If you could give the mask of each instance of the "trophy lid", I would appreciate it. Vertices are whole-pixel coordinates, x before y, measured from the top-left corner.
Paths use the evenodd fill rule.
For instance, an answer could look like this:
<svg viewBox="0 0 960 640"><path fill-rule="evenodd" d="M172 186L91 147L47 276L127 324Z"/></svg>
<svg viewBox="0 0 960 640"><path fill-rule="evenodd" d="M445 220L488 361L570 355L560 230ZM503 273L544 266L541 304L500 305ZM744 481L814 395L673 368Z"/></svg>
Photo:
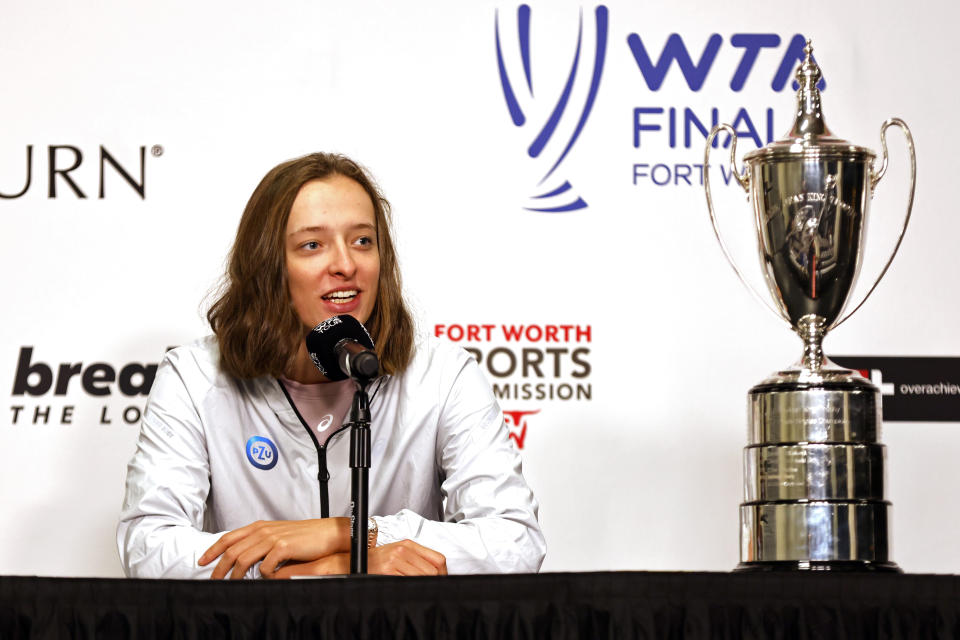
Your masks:
<svg viewBox="0 0 960 640"><path fill-rule="evenodd" d="M797 94L797 114L791 129L784 138L744 155L746 162L763 158L772 159L784 159L800 157L833 157L854 158L869 161L875 157L875 153L869 149L856 146L849 142L834 136L827 126L822 112L821 95L817 85L822 77L822 72L813 58L812 41L808 39L804 50L805 58L795 74L799 87Z"/></svg>

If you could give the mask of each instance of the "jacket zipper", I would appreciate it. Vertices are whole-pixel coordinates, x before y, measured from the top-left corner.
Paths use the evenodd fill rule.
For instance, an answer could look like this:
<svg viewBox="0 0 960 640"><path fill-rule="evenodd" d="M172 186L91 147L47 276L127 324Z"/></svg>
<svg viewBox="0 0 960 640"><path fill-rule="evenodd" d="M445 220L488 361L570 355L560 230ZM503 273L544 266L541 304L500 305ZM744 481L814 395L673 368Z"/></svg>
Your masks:
<svg viewBox="0 0 960 640"><path fill-rule="evenodd" d="M327 445L336 434L347 428L345 424L330 434L325 442L321 445L301 417L301 421L311 436L317 449L319 466L318 477L321 501L321 517L325 518L329 517L329 503L328 486L330 475L327 465Z"/></svg>
<svg viewBox="0 0 960 640"><path fill-rule="evenodd" d="M347 428L348 424L343 424L335 431L330 433L322 445L314 433L300 413L281 380L276 379L288 403L307 432L315 446L317 452L319 469L317 478L319 484L321 503L321 518L329 518L329 499L328 486L330 475L327 464L327 445L335 435ZM377 382L377 386L370 398L371 405L385 379L381 377Z"/></svg>
<svg viewBox="0 0 960 640"><path fill-rule="evenodd" d="M288 403L295 413L314 444L317 453L319 468L317 477L319 485L321 504L321 518L329 518L329 497L328 486L330 475L327 464L327 445L336 434L345 429L347 425L343 425L329 435L323 444L321 444L300 413L282 382L278 380L279 385L285 396Z"/></svg>

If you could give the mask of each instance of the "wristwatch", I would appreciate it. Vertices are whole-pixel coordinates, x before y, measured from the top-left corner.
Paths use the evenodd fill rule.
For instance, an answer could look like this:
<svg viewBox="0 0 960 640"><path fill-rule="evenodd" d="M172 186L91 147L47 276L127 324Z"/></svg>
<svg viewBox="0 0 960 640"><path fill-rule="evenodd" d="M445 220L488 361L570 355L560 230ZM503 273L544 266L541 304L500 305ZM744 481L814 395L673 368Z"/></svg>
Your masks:
<svg viewBox="0 0 960 640"><path fill-rule="evenodd" d="M368 517L368 529L367 536L368 548L373 548L376 546L378 531L378 526L376 520L372 517Z"/></svg>

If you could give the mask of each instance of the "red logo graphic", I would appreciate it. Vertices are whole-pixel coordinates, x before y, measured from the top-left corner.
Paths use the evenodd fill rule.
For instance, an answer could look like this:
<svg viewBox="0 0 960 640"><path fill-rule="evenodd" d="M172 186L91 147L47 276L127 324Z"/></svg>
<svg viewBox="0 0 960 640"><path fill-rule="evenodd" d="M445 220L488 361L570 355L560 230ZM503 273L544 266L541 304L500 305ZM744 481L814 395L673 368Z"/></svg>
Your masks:
<svg viewBox="0 0 960 640"><path fill-rule="evenodd" d="M504 414L506 423L509 429L509 438L515 442L518 449L523 449L528 426L526 416L537 414L541 410L513 411L506 411L505 409Z"/></svg>
<svg viewBox="0 0 960 640"><path fill-rule="evenodd" d="M855 369L859 374L868 380L879 388L883 396L891 396L895 395L895 385L892 383L884 382L881 370L879 369Z"/></svg>

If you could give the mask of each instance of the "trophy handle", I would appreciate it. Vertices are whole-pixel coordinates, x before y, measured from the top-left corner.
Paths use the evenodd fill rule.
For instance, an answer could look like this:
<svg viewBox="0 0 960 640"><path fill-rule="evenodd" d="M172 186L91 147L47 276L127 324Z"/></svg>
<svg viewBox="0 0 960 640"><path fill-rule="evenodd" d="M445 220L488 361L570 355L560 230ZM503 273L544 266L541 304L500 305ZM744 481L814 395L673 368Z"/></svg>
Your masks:
<svg viewBox="0 0 960 640"><path fill-rule="evenodd" d="M888 164L888 153L886 139L886 130L892 126L900 127L905 136L910 156L911 178L907 212L901 232L890 256L876 280L867 293L857 306L829 328L833 329L843 323L863 305L875 289L889 268L900 247L911 217L914 199L916 176L916 162L914 145L911 133L905 122L899 118L891 118L884 122L881 128L881 140L883 155L882 163L879 171L875 172L871 169L871 198L876 187L885 174Z"/></svg>
<svg viewBox="0 0 960 640"><path fill-rule="evenodd" d="M736 155L737 135L733 127L727 124L719 124L712 129L706 141L703 177L708 209L714 232L724 255L740 280L747 288L756 300L771 311L778 319L785 320L784 315L776 310L745 278L738 267L723 240L713 206L710 182L710 152L714 140L721 131L725 131L731 136L730 159L729 164L731 172L739 184L749 196L750 176L742 174L736 167Z"/></svg>

